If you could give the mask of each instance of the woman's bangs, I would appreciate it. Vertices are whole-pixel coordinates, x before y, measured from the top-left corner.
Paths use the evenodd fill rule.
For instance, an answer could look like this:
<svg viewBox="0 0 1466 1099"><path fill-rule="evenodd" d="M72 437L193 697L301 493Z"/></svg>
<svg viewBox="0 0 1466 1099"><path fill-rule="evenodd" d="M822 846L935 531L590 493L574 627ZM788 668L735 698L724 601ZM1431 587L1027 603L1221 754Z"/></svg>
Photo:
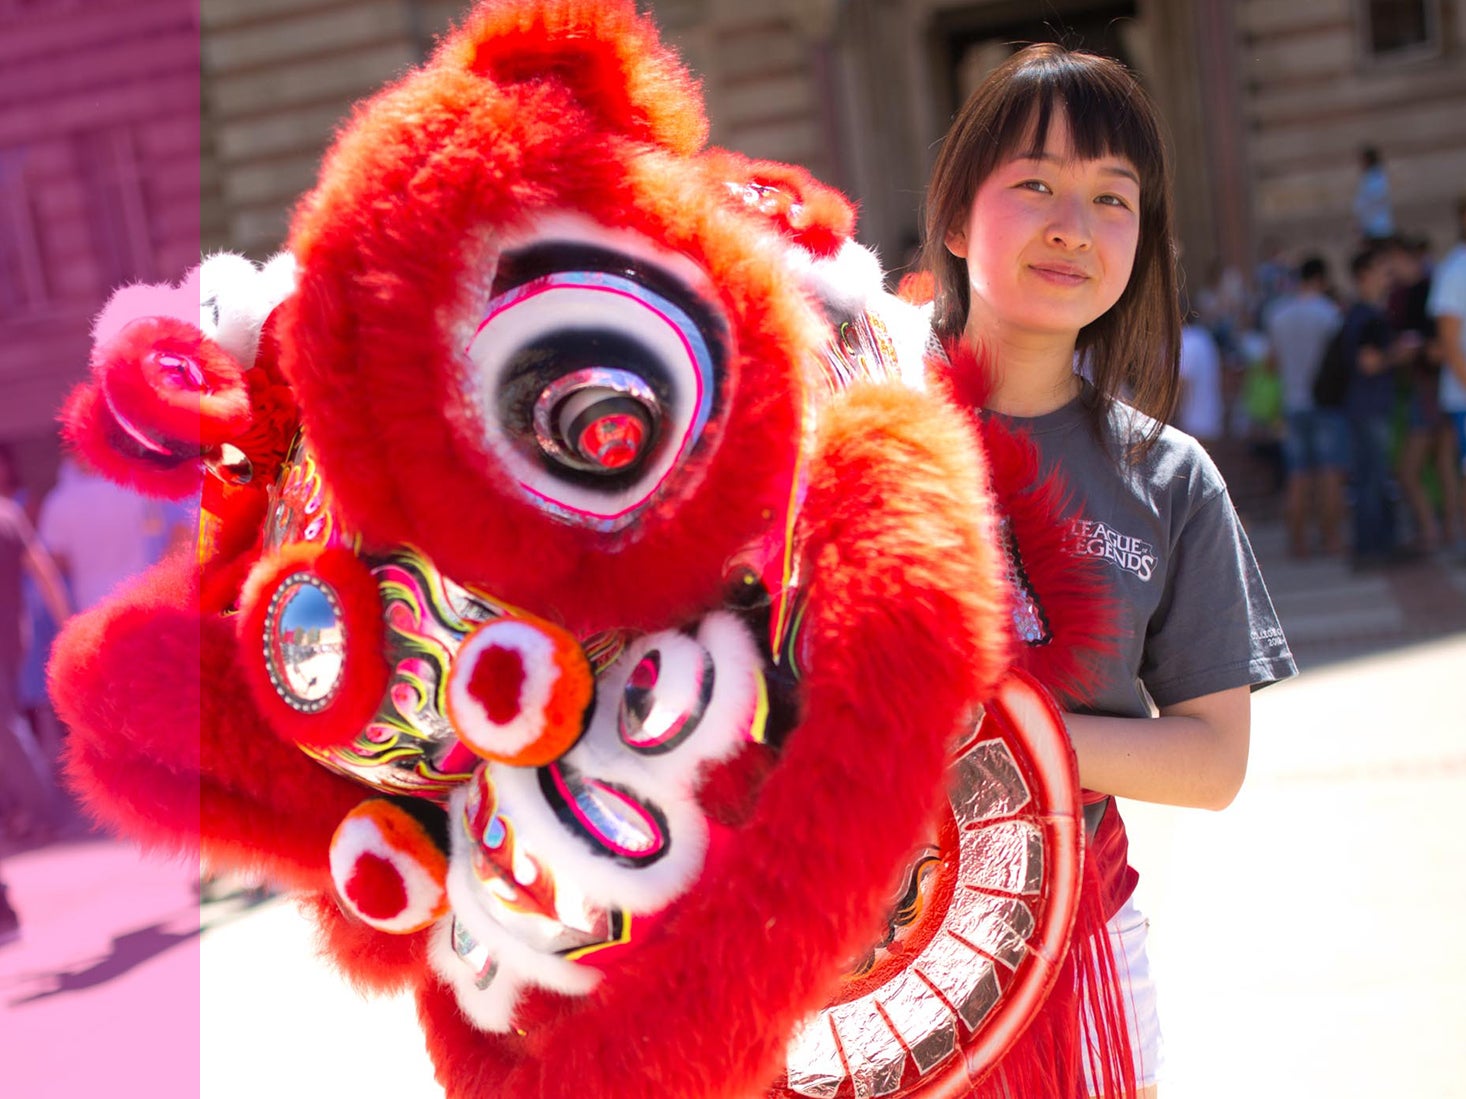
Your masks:
<svg viewBox="0 0 1466 1099"><path fill-rule="evenodd" d="M1087 160L1114 156L1129 161L1140 173L1143 193L1152 193L1163 184L1161 176L1161 150L1159 135L1133 97L1133 89L1097 67L1077 58L1049 56L1015 70L993 114L989 155L993 164L1018 156L1037 156L1043 152L1054 111L1062 111L1068 123L1075 156Z"/></svg>
<svg viewBox="0 0 1466 1099"><path fill-rule="evenodd" d="M1115 157L1129 161L1141 175L1142 194L1153 193L1160 183L1162 150L1157 133L1135 101L1133 89L1087 66L1067 65L1058 81L1076 155L1083 159Z"/></svg>

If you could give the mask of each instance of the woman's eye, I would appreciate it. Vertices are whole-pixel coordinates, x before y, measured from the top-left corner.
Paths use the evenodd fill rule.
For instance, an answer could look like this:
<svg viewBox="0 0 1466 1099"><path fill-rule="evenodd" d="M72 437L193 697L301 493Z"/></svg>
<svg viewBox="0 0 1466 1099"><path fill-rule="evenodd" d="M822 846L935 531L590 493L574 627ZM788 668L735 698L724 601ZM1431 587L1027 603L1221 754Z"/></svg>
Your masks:
<svg viewBox="0 0 1466 1099"><path fill-rule="evenodd" d="M1130 203L1121 196L1110 194L1106 194L1098 197L1096 201L1101 204L1113 206L1124 209L1130 209Z"/></svg>
<svg viewBox="0 0 1466 1099"><path fill-rule="evenodd" d="M1019 185L1020 188L1032 190L1037 193L1048 194L1052 192L1046 183L1039 180L1024 180Z"/></svg>

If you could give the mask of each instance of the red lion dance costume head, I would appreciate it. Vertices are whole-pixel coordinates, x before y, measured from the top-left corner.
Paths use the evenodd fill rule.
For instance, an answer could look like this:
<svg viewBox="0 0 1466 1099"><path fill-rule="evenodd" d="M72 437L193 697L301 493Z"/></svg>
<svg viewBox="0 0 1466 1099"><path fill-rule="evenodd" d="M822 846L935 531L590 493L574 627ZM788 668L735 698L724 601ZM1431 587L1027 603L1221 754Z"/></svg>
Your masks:
<svg viewBox="0 0 1466 1099"><path fill-rule="evenodd" d="M853 211L802 171L703 148L706 126L694 84L629 3L483 3L428 63L358 111L297 214L287 255L260 269L237 257L213 257L178 287L123 289L98 321L91 374L65 412L72 445L110 475L161 496L202 491L201 543L68 627L53 663L53 693L73 732L69 771L98 817L154 845L201 850L210 864L256 872L306 897L334 962L361 987L413 990L437 1075L451 1098L956 1095L1003 1086L1073 1094L1073 973L1062 965L1076 906L1080 836L1073 769L1052 704L1012 663L1013 594L971 422L920 383L925 327L911 309L883 295L873 259L852 242Z"/></svg>

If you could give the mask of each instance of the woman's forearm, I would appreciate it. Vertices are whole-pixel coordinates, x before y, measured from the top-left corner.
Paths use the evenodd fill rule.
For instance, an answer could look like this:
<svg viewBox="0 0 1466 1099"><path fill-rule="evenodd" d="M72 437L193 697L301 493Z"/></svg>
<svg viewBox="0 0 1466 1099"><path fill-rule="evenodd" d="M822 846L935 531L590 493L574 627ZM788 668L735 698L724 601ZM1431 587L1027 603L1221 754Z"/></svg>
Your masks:
<svg viewBox="0 0 1466 1099"><path fill-rule="evenodd" d="M1245 685L1166 707L1157 718L1126 718L1065 714L1065 722L1078 759L1081 782L1086 788L1132 799L1175 805L1219 810L1229 805L1240 788L1246 771L1250 731L1250 691Z"/></svg>

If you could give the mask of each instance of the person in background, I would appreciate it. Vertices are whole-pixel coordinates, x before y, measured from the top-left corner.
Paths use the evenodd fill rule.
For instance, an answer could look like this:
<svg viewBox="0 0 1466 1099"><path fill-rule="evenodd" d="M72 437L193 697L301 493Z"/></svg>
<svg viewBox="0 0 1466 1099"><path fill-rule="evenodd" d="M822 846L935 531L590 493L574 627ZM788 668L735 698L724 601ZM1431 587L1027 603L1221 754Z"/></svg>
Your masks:
<svg viewBox="0 0 1466 1099"><path fill-rule="evenodd" d="M36 743L54 768L60 747L60 730L49 701L45 680L45 668L58 626L49 605L51 601L28 571L22 576L22 621L27 643L17 677L16 704ZM31 521L35 519L35 501L21 480L13 451L6 445L0 445L0 494L10 498L22 507Z"/></svg>
<svg viewBox="0 0 1466 1099"><path fill-rule="evenodd" d="M1281 242L1275 237L1268 237L1263 240L1262 256L1253 273L1253 306L1251 319L1252 327L1258 331L1265 331L1268 318L1274 306L1286 298L1296 287L1296 266L1289 260L1287 252Z"/></svg>
<svg viewBox="0 0 1466 1099"><path fill-rule="evenodd" d="M1431 285L1428 263L1428 244L1422 239L1402 239L1391 243L1385 250L1393 284L1386 311L1401 343L1402 371L1406 392L1406 430L1398 453L1397 477L1412 518L1411 550L1433 554L1441 545L1442 519L1424 481L1427 462L1433 452L1442 457L1440 469L1444 478L1454 477L1451 458L1454 453L1454 434L1440 408L1439 395L1441 367L1434 320L1426 309Z"/></svg>
<svg viewBox="0 0 1466 1099"><path fill-rule="evenodd" d="M49 557L38 543L22 508L7 496L0 496L0 783L20 812L44 813L50 794L42 785L50 777L37 771L34 755L22 738L30 733L20 727L15 700L15 686L25 639L22 627L22 576L30 575L44 595L57 622L65 621L70 611L59 576ZM0 878L0 945L18 937L20 919L8 899L6 886Z"/></svg>
<svg viewBox="0 0 1466 1099"><path fill-rule="evenodd" d="M1179 367L1180 393L1174 423L1211 450L1224 435L1224 419L1221 357L1216 343L1210 332L1191 309L1189 301L1183 293L1181 300L1182 322Z"/></svg>
<svg viewBox="0 0 1466 1099"><path fill-rule="evenodd" d="M41 505L38 523L39 536L68 580L78 610L89 609L123 583L153 564L168 537L165 505L118 485L85 468L70 456L63 459L57 484Z"/></svg>
<svg viewBox="0 0 1466 1099"><path fill-rule="evenodd" d="M1447 530L1455 530L1453 551L1466 563L1466 192L1456 202L1458 242L1435 269L1426 309L1436 323L1438 352L1441 360L1439 395L1441 409L1448 421L1455 443L1449 474L1443 478L1443 498Z"/></svg>
<svg viewBox="0 0 1466 1099"><path fill-rule="evenodd" d="M1364 146L1360 152L1360 174L1352 204L1355 225L1361 241L1366 245L1384 242L1395 235L1395 224L1389 180L1378 149L1373 146Z"/></svg>
<svg viewBox="0 0 1466 1099"><path fill-rule="evenodd" d="M1388 565L1396 551L1395 517L1389 491L1392 421L1396 398L1396 368L1403 351L1384 309L1391 290L1390 270L1380 249L1364 249L1350 263L1355 298L1344 314L1342 325L1344 357L1352 365L1345 405L1350 431L1351 481L1354 494L1352 555L1356 570Z"/></svg>
<svg viewBox="0 0 1466 1099"><path fill-rule="evenodd" d="M1311 552L1310 528L1316 524L1323 553L1333 555L1343 551L1344 477L1348 461L1347 425L1340 410L1317 407L1312 389L1328 343L1341 322L1341 312L1329 295L1329 273L1324 259L1310 255L1299 266L1297 289L1270 312L1267 328L1273 359L1281 382L1284 423L1283 449L1286 474L1284 511L1291 555L1304 558Z"/></svg>

